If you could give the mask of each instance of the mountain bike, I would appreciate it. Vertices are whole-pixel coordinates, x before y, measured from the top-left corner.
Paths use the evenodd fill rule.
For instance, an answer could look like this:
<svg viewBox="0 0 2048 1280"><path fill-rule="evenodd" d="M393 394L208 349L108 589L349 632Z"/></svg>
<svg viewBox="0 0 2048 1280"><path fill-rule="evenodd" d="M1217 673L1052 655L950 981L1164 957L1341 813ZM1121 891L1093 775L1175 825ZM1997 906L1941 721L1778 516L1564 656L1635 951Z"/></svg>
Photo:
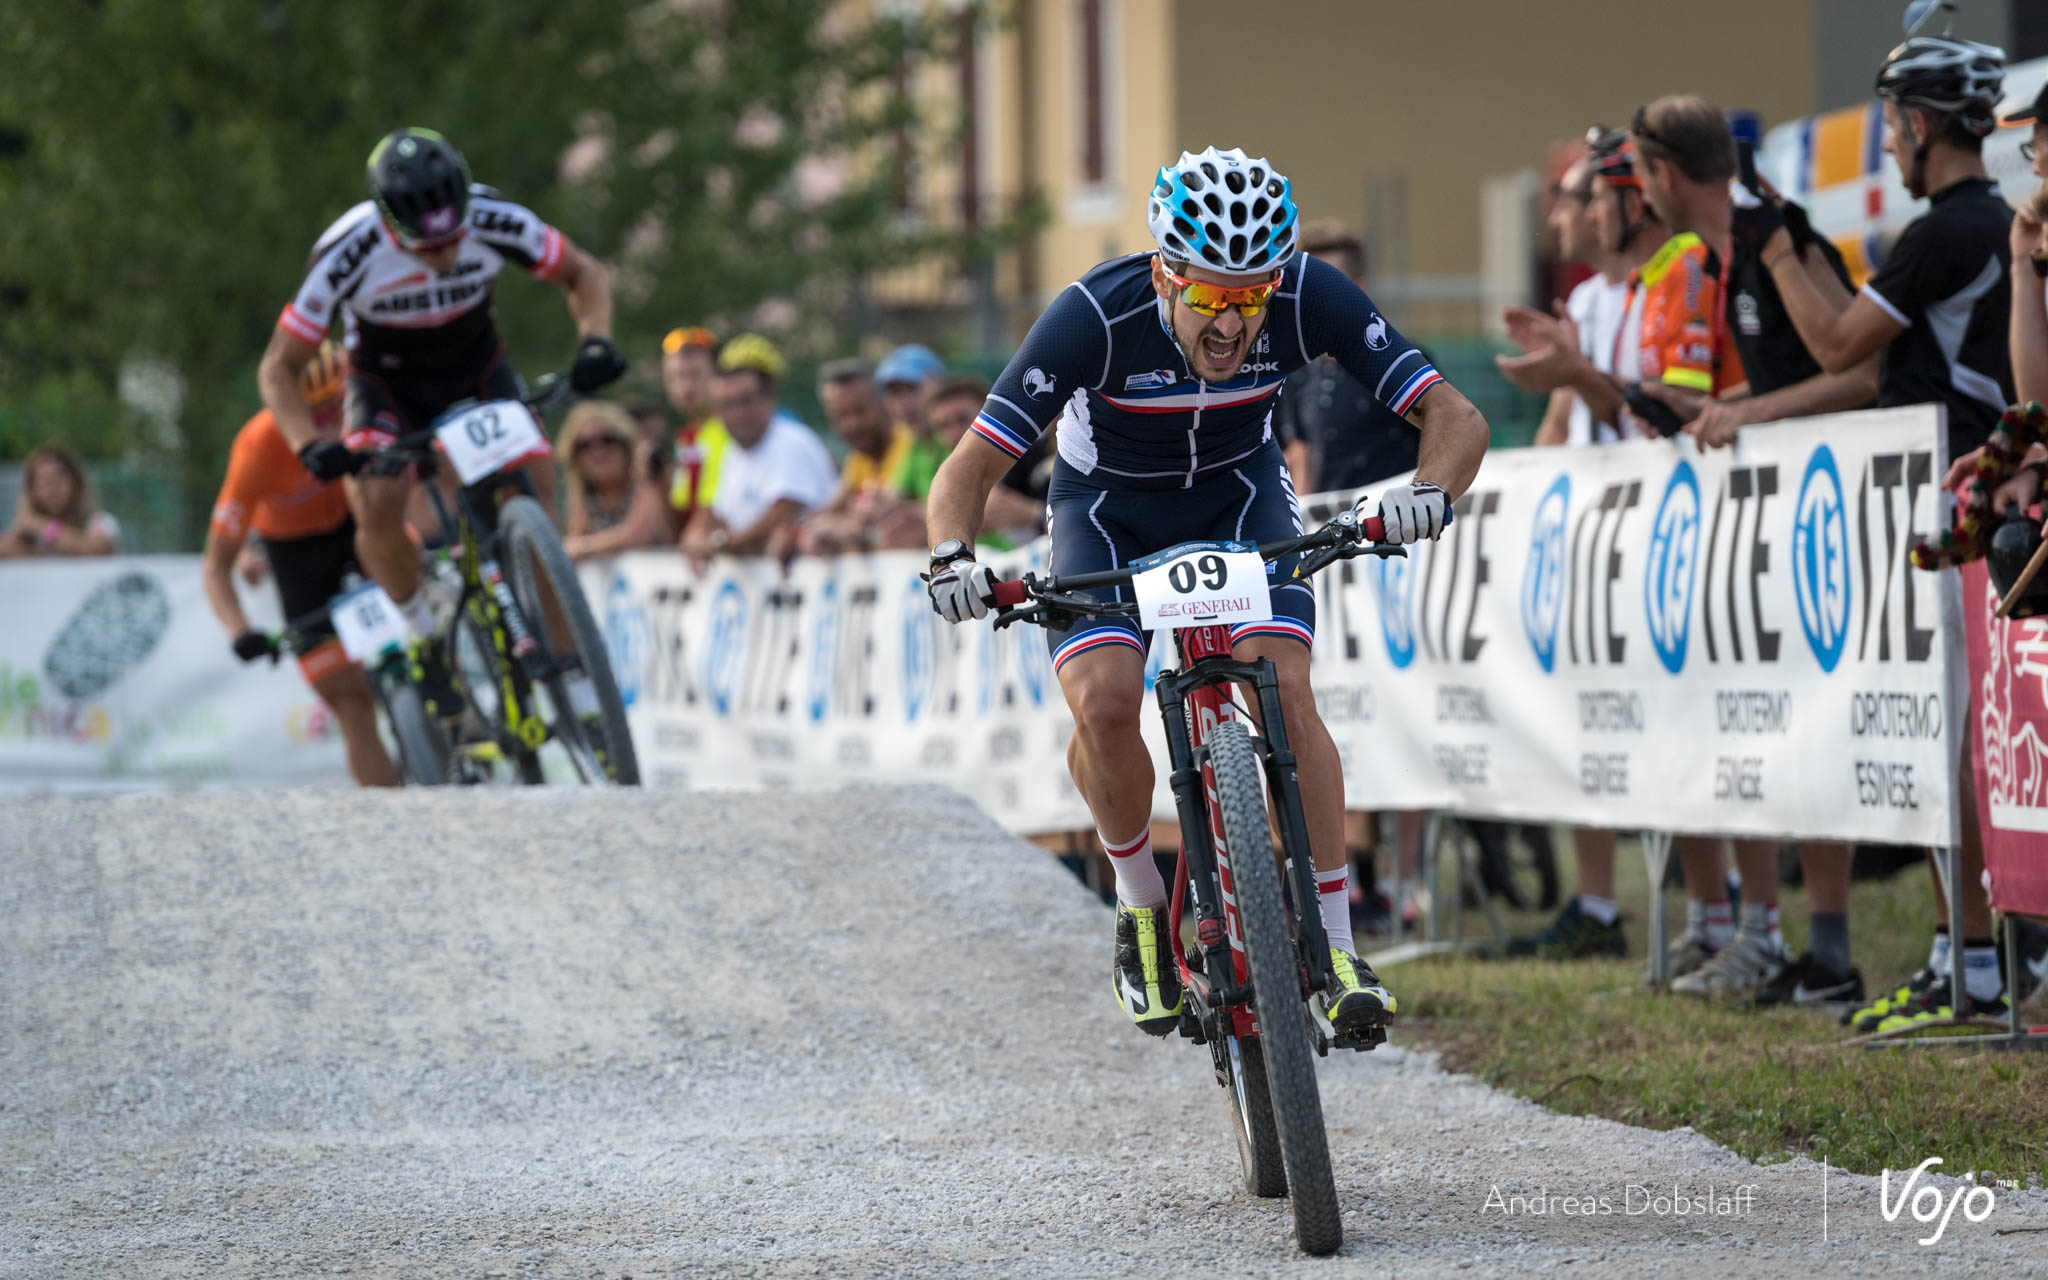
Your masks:
<svg viewBox="0 0 2048 1280"><path fill-rule="evenodd" d="M426 430L356 455L369 473L393 474L411 466L431 499L440 527L440 546L423 569L423 587L452 595L436 638L458 675L466 709L458 721L429 719L420 747L426 757L416 777L407 751L406 777L426 784L490 782L502 768L523 785L545 782L540 749L551 741L563 749L579 781L589 785L637 785L640 779L636 755L604 639L550 516L535 497L520 462L546 446L539 415L569 395L567 379L551 373L521 400L463 401L443 412ZM451 466L459 480L452 505L435 478L441 466ZM571 681L586 676L588 696L580 700ZM404 695L387 688L392 703L404 704Z"/></svg>
<svg viewBox="0 0 2048 1280"><path fill-rule="evenodd" d="M1313 533L1265 544L1215 541L1186 542L1109 572L1025 577L995 584L996 628L1027 621L1062 629L1082 619L1132 615L1171 628L1181 667L1159 672L1154 689L1165 724L1172 785L1182 836L1168 916L1174 959L1187 997L1178 1030L1183 1037L1210 1048L1217 1081L1229 1094L1247 1189L1264 1198L1290 1195L1299 1247L1313 1256L1335 1252L1342 1230L1313 1060L1334 1047L1369 1049L1386 1040L1383 1027L1344 1045L1310 998L1333 981L1300 794L1272 662L1232 659L1229 624L1271 617L1266 578L1270 561L1298 552L1297 582L1342 558L1405 555L1403 547L1385 545L1377 516L1360 521L1349 510ZM1103 601L1084 592L1127 585L1135 599ZM1192 903L1196 949L1184 946L1181 922ZM1257 732L1240 697L1255 700Z"/></svg>
<svg viewBox="0 0 2048 1280"><path fill-rule="evenodd" d="M287 623L272 636L274 663L279 654L303 655L328 639L326 628L330 626L350 659L363 666L396 748L395 758L402 778L408 785L439 785L445 778L445 744L440 741L440 731L409 675L405 625L401 616L382 590L353 571L346 576L342 591L325 605Z"/></svg>

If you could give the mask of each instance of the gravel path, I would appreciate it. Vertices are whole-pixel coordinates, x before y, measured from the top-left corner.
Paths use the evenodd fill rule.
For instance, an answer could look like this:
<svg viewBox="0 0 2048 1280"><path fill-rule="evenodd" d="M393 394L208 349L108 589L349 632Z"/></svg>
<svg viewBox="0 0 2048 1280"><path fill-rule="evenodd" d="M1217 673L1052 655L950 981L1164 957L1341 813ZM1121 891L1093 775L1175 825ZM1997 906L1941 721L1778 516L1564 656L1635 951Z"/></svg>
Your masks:
<svg viewBox="0 0 2048 1280"><path fill-rule="evenodd" d="M1343 1274L1806 1276L2037 1269L2048 1231L2048 1195L2001 1191L1989 1221L1954 1220L1934 1248L1913 1243L1930 1229L1880 1218L1876 1180L1832 1175L1823 1243L1822 1169L1804 1162L1758 1169L1689 1131L1658 1133L1546 1113L1393 1047L1321 1067L1348 1239L1338 1259L1311 1262L1292 1249L1285 1204L1243 1194L1227 1107L1200 1048L1149 1041L1124 1024L1107 991L1109 917L1063 870L947 792L881 789L797 796L283 792L29 801L0 807L0 1274L205 1276L1164 1275L1206 1267L1226 1275ZM1710 1185L1739 1215L1658 1214L1647 1196L1706 1193ZM1565 1197L1607 1201L1612 1214L1581 1216Z"/></svg>

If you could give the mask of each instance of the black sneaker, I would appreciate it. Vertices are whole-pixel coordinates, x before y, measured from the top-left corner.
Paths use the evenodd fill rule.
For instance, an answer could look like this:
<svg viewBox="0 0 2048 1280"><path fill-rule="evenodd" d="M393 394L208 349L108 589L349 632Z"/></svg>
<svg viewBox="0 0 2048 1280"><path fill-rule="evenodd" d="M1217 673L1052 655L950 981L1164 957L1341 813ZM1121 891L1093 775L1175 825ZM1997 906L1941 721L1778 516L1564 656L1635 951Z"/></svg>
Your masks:
<svg viewBox="0 0 2048 1280"><path fill-rule="evenodd" d="M1183 993L1169 940L1166 908L1132 908L1119 903L1116 910L1113 988L1118 1004L1141 1030L1152 1036L1165 1036L1177 1027L1183 1004Z"/></svg>
<svg viewBox="0 0 2048 1280"><path fill-rule="evenodd" d="M418 688L429 713L441 721L451 723L461 721L466 709L466 700L457 687L451 667L438 639L415 639L409 651L409 676Z"/></svg>
<svg viewBox="0 0 2048 1280"><path fill-rule="evenodd" d="M1606 956L1618 958L1627 956L1627 944L1618 918L1610 923L1602 923L1583 913L1575 896L1542 933L1515 936L1508 940L1504 952L1509 956L1532 956L1561 960Z"/></svg>
<svg viewBox="0 0 2048 1280"><path fill-rule="evenodd" d="M1947 974L1938 974L1930 967L1923 967L1904 984L1863 1005L1853 1005L1841 1015L1841 1024L1853 1027L1858 1033L1868 1033L1877 1030L1880 1023L1894 1012L1917 1001L1918 997L1939 983L1946 985L1949 979Z"/></svg>
<svg viewBox="0 0 2048 1280"><path fill-rule="evenodd" d="M2022 958L2015 975L2008 966L2007 991L2016 991L2019 1002L2024 1003L2032 998L2048 978L2048 927L2023 920L2017 922L2018 943ZM2003 936L2000 932L2001 960L2003 965Z"/></svg>
<svg viewBox="0 0 2048 1280"><path fill-rule="evenodd" d="M1820 966L1811 951L1807 951L1781 970L1776 977L1759 991L1753 1002L1757 1008L1788 1006L1807 1008L1841 1005L1853 1007L1864 1002L1865 988L1861 974L1853 966L1843 973Z"/></svg>

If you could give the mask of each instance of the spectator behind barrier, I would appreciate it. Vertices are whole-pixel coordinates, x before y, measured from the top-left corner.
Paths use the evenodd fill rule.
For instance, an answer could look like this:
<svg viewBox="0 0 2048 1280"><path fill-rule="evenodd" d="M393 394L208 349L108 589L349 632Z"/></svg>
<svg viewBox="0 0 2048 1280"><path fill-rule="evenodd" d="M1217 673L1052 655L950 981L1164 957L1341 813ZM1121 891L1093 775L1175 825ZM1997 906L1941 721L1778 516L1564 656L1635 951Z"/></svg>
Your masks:
<svg viewBox="0 0 2048 1280"><path fill-rule="evenodd" d="M65 446L52 443L33 449L22 462L20 491L13 525L0 541L0 558L38 556L104 556L118 553L118 525L112 516L99 508L88 474L77 456Z"/></svg>
<svg viewBox="0 0 2048 1280"><path fill-rule="evenodd" d="M1648 367L1641 334L1653 300L1666 309L1675 286L1682 292L1684 271L1673 271L1668 261L1651 282L1644 279L1654 261L1662 261L1672 236L1644 199L1635 152L1625 131L1601 132L1588 146L1592 171L1591 212L1600 251L1614 255L1609 266L1626 274L1625 305L1606 360L1589 355L1588 340L1563 306L1554 305L1551 314L1521 305L1505 308L1502 318L1509 336L1525 354L1495 360L1503 375L1524 390L1549 393L1565 387L1577 395L1589 416L1588 435L1601 440L1649 434L1650 430L1628 409L1628 395L1638 393L1637 379L1658 376L1663 368L1663 346L1648 352Z"/></svg>
<svg viewBox="0 0 2048 1280"><path fill-rule="evenodd" d="M1946 407L1949 457L1959 457L1979 447L2013 397L2010 339L2012 212L1987 176L1982 157L1982 139L1993 127L2004 74L2002 50L1948 37L1913 37L1891 51L1875 78L1887 125L1886 144L1911 195L1929 199L1928 211L1908 225L1862 291L1845 301L1819 286L1799 256L1792 228L1771 225L1760 251L1804 344L1824 370L1841 372L1882 351L1878 402L1884 406L1939 402ZM1935 875L1935 937L1924 970L1850 1012L1844 1019L1862 1031L1904 1030L1972 1012L2003 1016L2007 1008L1982 880L1983 861L1968 751L1963 753L1955 791L1961 820L1962 963L1967 1008L1951 1007L1952 943L1945 929L1946 901Z"/></svg>
<svg viewBox="0 0 2048 1280"><path fill-rule="evenodd" d="M1662 221L1678 235L1696 237L1703 247L1702 278L1714 282L1716 298L1698 335L1703 349L1717 353L1730 346L1743 371L1738 384L1717 373L1714 394L1668 380L1645 384L1645 392L1672 410L1702 448L1727 446L1745 424L1865 407L1875 395L1878 380L1875 353L1843 372L1825 373L1802 344L1759 253L1772 225L1807 226L1799 207L1766 200L1739 184L1739 151L1722 112L1702 97L1684 95L1663 97L1636 112L1631 128L1646 199ZM1721 842L1688 836L1677 843L1688 892L1688 929L1672 959L1674 993L1747 1001L1762 1007L1791 1003L1816 1006L1864 998L1863 979L1852 963L1846 915L1852 848L1844 843L1810 842L1799 845L1810 914L1810 949L1794 960L1787 954L1777 916L1778 846L1773 840L1735 840L1736 857L1745 891L1740 920L1725 938L1721 924L1730 911ZM1848 274L1833 248L1807 230L1799 237L1800 268L1809 283L1847 302Z"/></svg>
<svg viewBox="0 0 2048 1280"><path fill-rule="evenodd" d="M719 342L709 329L693 326L674 329L662 338L661 372L664 394L682 424L676 435L669 501L672 529L679 535L699 506L708 506L715 500L722 462L730 441L729 433L715 415L715 391Z"/></svg>
<svg viewBox="0 0 2048 1280"><path fill-rule="evenodd" d="M1297 493L1350 492L1386 478L1412 475L1418 461L1419 431L1403 417L1392 412L1333 359L1324 355L1288 377L1274 413L1273 430L1281 440ZM1336 267L1361 288L1365 288L1365 246L1360 236L1338 220L1326 219L1302 224L1301 249Z"/></svg>
<svg viewBox="0 0 2048 1280"><path fill-rule="evenodd" d="M1009 550L1043 531L1044 504L1051 480L1053 430L1049 430L994 486L986 503L978 545ZM939 379L928 392L925 412L943 459L968 433L990 390L988 382L972 374L958 374ZM930 473L900 474L897 492L917 503L921 518L931 481Z"/></svg>
<svg viewBox="0 0 2048 1280"><path fill-rule="evenodd" d="M2044 225L2048 225L2048 184L2042 185L2016 214L2009 242L2012 309L2010 352L2018 401L2048 403L2048 239L2044 239ZM2029 106L2005 116L2004 126L2030 128L2030 138L2021 146L2036 178L2048 180L2048 84Z"/></svg>
<svg viewBox="0 0 2048 1280"><path fill-rule="evenodd" d="M830 363L821 370L819 393L830 427L849 446L837 490L829 504L796 527L796 549L806 554L833 554L844 550L913 549L923 546L920 512L897 495L889 479L902 469L913 448L912 430L889 417L873 371L863 360L851 359Z"/></svg>
<svg viewBox="0 0 2048 1280"><path fill-rule="evenodd" d="M934 353L919 344L906 344L891 351L877 367L876 379L891 418L911 430L912 445L888 480L892 489L921 503L933 477L951 448L937 435L929 418L927 404L930 391L946 373L944 365Z"/></svg>
<svg viewBox="0 0 2048 1280"><path fill-rule="evenodd" d="M681 539L681 547L701 573L714 553L765 554L805 514L828 503L834 493L835 477L830 454L810 427L777 406L781 378L785 363L775 344L756 334L741 334L724 345L719 356L715 395L717 412L732 440L721 462L716 495L709 506L698 504Z"/></svg>
<svg viewBox="0 0 2048 1280"><path fill-rule="evenodd" d="M565 477L564 547L574 559L666 544L663 492L647 466L649 451L624 408L610 401L584 400L569 412L556 447Z"/></svg>
<svg viewBox="0 0 2048 1280"><path fill-rule="evenodd" d="M1623 319L1629 304L1629 258L1602 237L1600 220L1593 214L1596 201L1621 198L1618 190L1602 191L1595 188L1590 151L1569 164L1555 187L1548 221L1561 261L1586 264L1597 273L1576 285L1563 308L1579 338L1579 353L1603 374L1611 373ZM1506 954L1559 960L1627 955L1627 941L1620 922L1614 879L1616 832L1580 826L1573 831L1573 847L1577 870L1577 894L1543 931L1509 938ZM1582 447L1619 440L1620 433L1612 423L1596 423L1582 398L1567 385L1552 389L1535 445ZM1589 146L1607 136L1608 131L1597 126L1588 135ZM1538 356L1500 357L1505 364L1526 364Z"/></svg>

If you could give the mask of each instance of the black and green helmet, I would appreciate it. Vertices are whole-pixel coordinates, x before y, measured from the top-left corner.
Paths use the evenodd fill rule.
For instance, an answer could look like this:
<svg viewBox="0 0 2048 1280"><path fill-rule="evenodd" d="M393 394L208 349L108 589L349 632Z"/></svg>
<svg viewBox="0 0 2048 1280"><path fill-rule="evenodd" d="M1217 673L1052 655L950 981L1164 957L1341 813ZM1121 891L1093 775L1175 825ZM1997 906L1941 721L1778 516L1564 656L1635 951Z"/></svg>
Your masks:
<svg viewBox="0 0 2048 1280"><path fill-rule="evenodd" d="M410 243L437 242L450 239L466 225L470 199L470 171L460 152L442 135L430 129L413 127L396 130L377 143L367 162L367 184L379 211L401 239Z"/></svg>

